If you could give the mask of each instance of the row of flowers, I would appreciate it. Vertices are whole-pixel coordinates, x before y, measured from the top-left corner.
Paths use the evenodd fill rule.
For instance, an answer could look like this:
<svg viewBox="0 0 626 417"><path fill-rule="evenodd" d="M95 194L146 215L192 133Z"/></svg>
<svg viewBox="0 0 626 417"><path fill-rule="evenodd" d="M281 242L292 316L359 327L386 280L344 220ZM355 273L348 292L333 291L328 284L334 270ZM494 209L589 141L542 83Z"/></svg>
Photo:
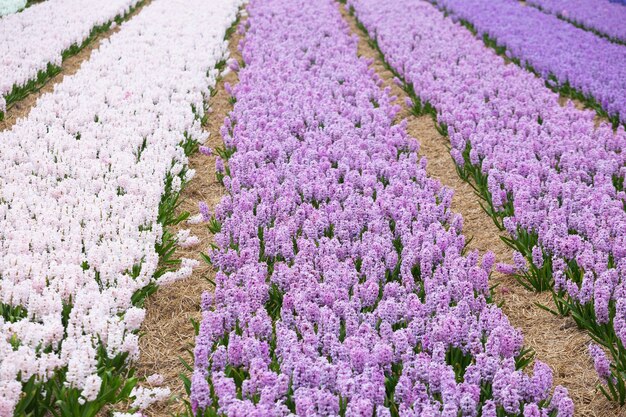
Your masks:
<svg viewBox="0 0 626 417"><path fill-rule="evenodd" d="M7 107L42 85L46 80L60 72L62 61L67 57L75 54L100 33L108 30L113 22L119 22L144 0L108 0L104 2L97 0L56 0L39 3L19 13L4 17L0 22L0 120Z"/></svg>
<svg viewBox="0 0 626 417"><path fill-rule="evenodd" d="M26 6L28 0L2 0L0 3L0 17L18 12Z"/></svg>
<svg viewBox="0 0 626 417"><path fill-rule="evenodd" d="M565 20L581 27L595 32L600 35L621 43L626 43L626 8L618 4L611 3L607 1L583 0L528 0L528 4L535 6L548 13L555 15Z"/></svg>
<svg viewBox="0 0 626 417"><path fill-rule="evenodd" d="M357 43L333 0L251 0L242 48L243 64L238 64L240 84L231 89L234 108L221 129L226 148L218 150L217 172L227 191L209 224L216 236L210 260L217 269L215 293L204 293L191 386L192 410L202 416L466 416L573 416L573 403L561 386L552 393L552 373L546 365L536 361L532 377L521 370L530 362L529 352L522 347L523 338L491 300L488 278L494 261L493 254L466 253L461 217L450 210L452 191L426 176L426 161L418 157L419 143L407 135L405 122L393 124L399 108L365 58L357 58Z"/></svg>
<svg viewBox="0 0 626 417"><path fill-rule="evenodd" d="M195 172L186 168L187 157L207 136L201 126L206 101L215 83L219 66L227 56L226 32L235 19L241 0L155 0L100 47L74 76L66 77L52 93L42 96L27 118L19 120L11 130L0 133L0 319L0 416L95 416L105 404L125 402L137 382L128 364L138 356L138 330L144 318L143 300L160 285L189 276L195 261L183 260L181 265L171 258L177 238L167 228L184 220L186 215L176 215L179 191Z"/></svg>
<svg viewBox="0 0 626 417"><path fill-rule="evenodd" d="M624 381L626 332L626 197L624 191L626 134L621 126L614 132L608 124L595 125L593 112L576 110L572 103L560 107L558 95L545 88L542 81L515 65L508 65L467 31L427 3L399 0L391 3L380 0L351 0L353 11L398 76L398 81L412 97L415 112L429 112L435 116L441 133L448 134L459 174L473 184L486 201L485 208L500 228L509 232L506 242L515 249L515 265L502 270L515 274L523 285L532 290L553 290L558 313L571 314L580 326L588 330L592 338L612 354L616 362L610 370L600 349L591 349L600 375L608 385L608 396L623 403L626 398Z"/></svg>
<svg viewBox="0 0 626 417"><path fill-rule="evenodd" d="M465 0L430 0L458 18L469 24L487 43L514 60L522 66L529 68L546 80L546 85L583 101L610 117L615 124L626 123L626 65L626 47L597 36L590 32L578 28L552 15L544 13L533 7L527 7L515 1Z"/></svg>

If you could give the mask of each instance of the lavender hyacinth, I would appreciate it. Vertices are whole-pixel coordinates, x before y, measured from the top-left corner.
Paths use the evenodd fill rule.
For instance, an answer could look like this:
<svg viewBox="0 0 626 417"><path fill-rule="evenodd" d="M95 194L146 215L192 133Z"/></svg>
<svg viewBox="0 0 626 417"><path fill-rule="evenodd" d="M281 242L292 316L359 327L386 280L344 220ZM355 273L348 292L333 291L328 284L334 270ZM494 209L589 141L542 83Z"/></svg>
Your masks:
<svg viewBox="0 0 626 417"><path fill-rule="evenodd" d="M562 19L618 42L626 43L626 9L618 4L613 4L606 0L528 0L528 3L539 8L545 12L556 15Z"/></svg>
<svg viewBox="0 0 626 417"><path fill-rule="evenodd" d="M517 58L523 66L530 65L538 74L549 82L568 91L572 88L581 92L583 96L593 98L615 121L619 118L622 123L626 123L626 46L612 43L591 33L575 27L551 15L546 14L532 7L525 7L516 1L466 0L432 0L457 17L468 21L481 36L485 35L494 40L498 46L506 47L508 56Z"/></svg>
<svg viewBox="0 0 626 417"><path fill-rule="evenodd" d="M253 0L248 7L247 33L241 47L245 65L239 69L240 83L232 89L236 103L222 130L226 145L235 151L225 162L223 181L228 193L215 211L216 248L210 256L217 269L215 295L203 297L203 318L196 341L192 404L197 415L258 416L476 416L508 410L521 415L523 406L533 403L542 411L559 405L550 401L551 372L538 362L531 377L520 369L527 361L521 336L496 305L490 303L488 277L495 258L490 253L481 262L477 253L463 255L465 239L461 233L462 219L450 210L452 192L426 176L425 160L418 157L418 143L406 135L406 122L392 124L399 109L365 59L357 59L357 44L332 0Z"/></svg>
<svg viewBox="0 0 626 417"><path fill-rule="evenodd" d="M594 367L600 378L606 381L611 378L610 363L606 355L599 346L595 344L591 344L589 347L589 352L594 362Z"/></svg>
<svg viewBox="0 0 626 417"><path fill-rule="evenodd" d="M468 31L426 3L404 0L391 3L380 0L353 0L349 3L408 92L412 94L417 108L434 114L442 131L448 134L452 147L452 154L463 178L476 182L487 203L486 208L502 229L510 233L507 243L517 251L515 266L498 265L500 270L515 274L528 289L547 290L554 284L559 309L565 315L573 309L581 319L577 322L608 346L620 372L626 371L624 344L626 333L626 286L623 280L626 270L626 195L623 190L626 138L623 126L614 133L608 124L595 125L592 112L577 110L571 103L561 106L556 95L544 86L542 81L517 66L507 64ZM626 401L626 390L618 400Z"/></svg>

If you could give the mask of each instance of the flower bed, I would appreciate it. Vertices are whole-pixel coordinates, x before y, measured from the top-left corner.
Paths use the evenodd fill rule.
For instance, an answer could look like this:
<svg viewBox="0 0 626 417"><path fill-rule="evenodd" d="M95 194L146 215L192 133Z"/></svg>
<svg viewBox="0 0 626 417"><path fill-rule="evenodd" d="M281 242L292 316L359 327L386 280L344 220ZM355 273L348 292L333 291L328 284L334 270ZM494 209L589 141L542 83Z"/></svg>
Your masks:
<svg viewBox="0 0 626 417"><path fill-rule="evenodd" d="M121 22L123 17L129 14L142 1L138 0L108 0L104 2L97 0L54 0L34 5L20 13L8 16L0 20L0 121L8 106L24 97L31 92L38 89L47 80L60 72L62 61L66 58L77 53L98 34L109 29L113 21Z"/></svg>
<svg viewBox="0 0 626 417"><path fill-rule="evenodd" d="M580 27L590 30L601 36L606 37L620 43L626 43L626 25L623 24L626 20L626 9L618 4L613 4L607 1L601 2L590 0L528 0L529 4L537 7L546 12L557 16Z"/></svg>
<svg viewBox="0 0 626 417"><path fill-rule="evenodd" d="M413 97L416 112L430 112L435 116L442 133L448 133L459 174L471 182L486 201L485 208L502 230L506 229L511 237L504 240L516 250L515 266L505 269L517 275L520 282L529 289L541 291L553 288L559 314L569 314L613 355L615 362L614 375L619 381L624 379L626 333L624 279L626 272L626 195L624 191L626 133L621 126L615 134L607 124L595 126L592 113L576 110L571 103L564 107L559 106L558 96L543 86L540 80L516 66L507 64L461 26L453 22L428 4L404 0L388 3L381 0L352 0L350 4L391 67L396 71L404 87ZM623 385L618 394L608 396L623 402L626 396Z"/></svg>
<svg viewBox="0 0 626 417"><path fill-rule="evenodd" d="M466 254L461 217L450 211L451 191L426 176L425 160L418 157L418 143L407 135L404 123L393 125L398 108L364 59L357 58L357 44L333 1L266 0L250 2L238 85L232 89L234 106L222 129L226 149L216 150L223 158L215 166L227 192L209 225L216 234L211 260L217 269L215 293L202 296L203 318L198 330L191 388L193 411L199 416L262 416L313 415L368 416L454 416L539 415L541 408L550 415L571 416L573 404L560 386L551 397L552 377L548 366L537 362L532 378L520 370L529 362L520 333L512 327L500 309L490 302L488 277L495 257L489 253L480 261L477 253Z"/></svg>
<svg viewBox="0 0 626 417"><path fill-rule="evenodd" d="M626 122L626 47L609 41L584 30L575 27L551 15L546 14L532 7L525 7L516 1L464 0L432 0L456 17L465 20L481 36L485 37L486 42L515 60L523 67L528 67L546 80L546 85L585 102L602 114L606 114L616 124Z"/></svg>
<svg viewBox="0 0 626 417"><path fill-rule="evenodd" d="M228 49L223 37L236 16L240 0L156 0L100 47L74 76L66 77L52 93L42 96L27 118L19 120L11 130L0 133L0 309L0 416L26 415L45 416L50 408L62 417L95 416L105 404L125 401L137 381L127 364L138 355L138 330L143 320L142 300L162 282L169 282L190 271L191 261L184 259L179 272L173 270L178 264L171 259L175 240L167 227L186 218L175 214L179 190L194 173L186 168L187 156L206 136L199 123L205 112L204 104L217 77L216 65L223 60Z"/></svg>

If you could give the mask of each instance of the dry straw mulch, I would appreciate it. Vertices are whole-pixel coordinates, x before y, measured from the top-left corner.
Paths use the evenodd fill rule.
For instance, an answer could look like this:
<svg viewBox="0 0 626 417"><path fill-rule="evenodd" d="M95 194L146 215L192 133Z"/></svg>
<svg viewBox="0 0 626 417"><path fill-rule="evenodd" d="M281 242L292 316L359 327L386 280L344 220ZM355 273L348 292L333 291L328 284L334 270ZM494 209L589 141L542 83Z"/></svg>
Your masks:
<svg viewBox="0 0 626 417"><path fill-rule="evenodd" d="M190 225L183 222L177 229L190 229L192 235L198 236L201 241L199 246L188 249L179 248L176 253L176 257L185 257L199 260L201 264L189 278L161 288L147 299L145 306L147 313L141 331L140 347L141 357L136 365L139 376L148 376L154 373L158 373L164 376L165 384L171 388L174 396L169 403L156 404L144 413L148 417L166 416L184 411L184 400L187 399L180 373L190 376L180 361L181 358L193 365L192 357L188 351L193 351L195 336L191 319L199 322L201 318L200 307L202 292L214 290L208 279L213 280L216 271L201 259L200 252L207 252L212 236L206 224ZM188 184L182 193L180 211L189 211L192 215L198 213L198 204L203 201L207 203L211 213L224 194L224 187L217 181L215 173L215 157L196 153L190 158L189 167L196 170L196 175ZM237 82L237 73L230 72L217 82L215 95L209 99L210 112L206 129L210 135L206 145L213 149L224 146L219 131L225 118L233 107L223 85L228 82L232 85ZM240 61L241 55L237 48L242 36L235 31L229 41L230 58Z"/></svg>

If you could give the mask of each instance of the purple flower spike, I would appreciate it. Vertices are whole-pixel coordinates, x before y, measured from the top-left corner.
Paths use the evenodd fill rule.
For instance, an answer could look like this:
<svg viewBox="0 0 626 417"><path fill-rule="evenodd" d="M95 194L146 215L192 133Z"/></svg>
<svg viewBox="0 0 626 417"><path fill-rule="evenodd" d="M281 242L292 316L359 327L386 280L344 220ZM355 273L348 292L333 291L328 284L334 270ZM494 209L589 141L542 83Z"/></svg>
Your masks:
<svg viewBox="0 0 626 417"><path fill-rule="evenodd" d="M199 211L202 216L203 221L205 221L205 222L209 221L211 217L207 203L203 201L202 201L198 203L199 209Z"/></svg>
<svg viewBox="0 0 626 417"><path fill-rule="evenodd" d="M407 123L393 124L399 109L366 60L357 58L357 42L333 0L267 0L250 2L238 85L232 90L237 103L220 132L235 152L228 158L228 168L219 165L227 193L214 212L219 226L210 260L217 269L214 297L203 302L203 318L196 341L202 355L195 371L203 371L218 400L209 406L214 414L232 416L315 416L338 415L387 417L393 415L445 417L496 415L499 409L519 413L525 404L550 402L551 378L549 368L538 365L532 377L515 368L515 358L522 350L523 338L497 306L489 302L488 276L496 259L492 253L481 259L476 251L465 256L461 217L451 212L452 192L426 175L426 161L419 157L417 142L406 133ZM399 381L391 393L388 381ZM501 189L503 205L509 196Z"/></svg>
<svg viewBox="0 0 626 417"><path fill-rule="evenodd" d="M608 381L611 376L610 362L606 356L605 352L596 344L590 344L589 349L589 353L591 357L594 362L594 367L600 379L604 381Z"/></svg>

